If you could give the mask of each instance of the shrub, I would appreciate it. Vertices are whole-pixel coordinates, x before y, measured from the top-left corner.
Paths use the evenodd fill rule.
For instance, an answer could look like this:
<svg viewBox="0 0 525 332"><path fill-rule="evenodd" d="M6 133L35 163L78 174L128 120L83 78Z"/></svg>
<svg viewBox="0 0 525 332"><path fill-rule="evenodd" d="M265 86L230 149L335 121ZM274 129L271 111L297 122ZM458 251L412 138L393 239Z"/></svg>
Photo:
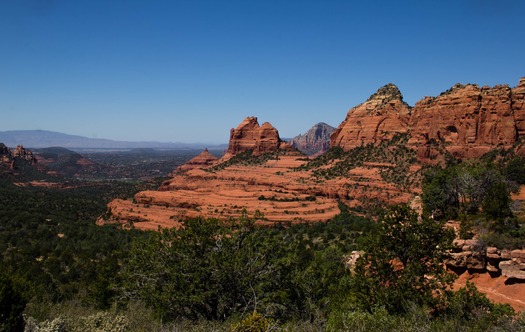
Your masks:
<svg viewBox="0 0 525 332"><path fill-rule="evenodd" d="M260 314L256 311L254 311L239 322L233 325L231 329L232 332L265 332L275 330L276 327L274 322L270 319L266 318Z"/></svg>

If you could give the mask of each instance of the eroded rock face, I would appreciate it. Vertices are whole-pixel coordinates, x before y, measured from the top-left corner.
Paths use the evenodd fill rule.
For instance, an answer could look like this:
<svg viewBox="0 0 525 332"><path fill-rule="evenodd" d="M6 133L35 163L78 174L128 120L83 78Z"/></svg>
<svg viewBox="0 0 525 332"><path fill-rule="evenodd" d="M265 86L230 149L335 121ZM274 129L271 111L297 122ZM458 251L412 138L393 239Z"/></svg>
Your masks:
<svg viewBox="0 0 525 332"><path fill-rule="evenodd" d="M318 155L323 153L327 151L330 147L330 136L335 130L335 128L325 123L321 122L316 124L303 135L299 135L293 138L290 142L293 146L302 152L308 155Z"/></svg>
<svg viewBox="0 0 525 332"><path fill-rule="evenodd" d="M446 262L447 266L457 268L481 271L485 270L494 273L501 273L504 277L514 279L525 280L525 250L521 249L511 250L501 250L495 247L487 247L478 239L472 239L468 240L456 239L454 242L454 248L451 250L450 257Z"/></svg>
<svg viewBox="0 0 525 332"><path fill-rule="evenodd" d="M508 278L511 278L525 280L525 250L521 249L522 250L514 250L510 251L510 260L504 260L499 263L499 268L501 269L501 273Z"/></svg>
<svg viewBox="0 0 525 332"><path fill-rule="evenodd" d="M428 97L420 101L414 106L412 116L410 120L411 136L409 143L415 146L418 150L418 156L422 159L432 154L431 148L432 142L443 142L446 146L447 150L457 157L462 158L478 157L496 147L510 148L516 141L518 137L515 114L519 115L523 107L516 107L513 111L512 90L508 85L498 85L493 88L474 85L463 85L457 84L453 88L437 97L432 98Z"/></svg>
<svg viewBox="0 0 525 332"><path fill-rule="evenodd" d="M351 109L348 113L345 120L341 123L331 136L331 146L339 146L346 150L361 146L370 143L376 143L381 140L390 138L397 133L406 133L408 130L408 122L410 115L410 107L403 100L402 94L394 84L389 84L382 87L365 102Z"/></svg>
<svg viewBox="0 0 525 332"><path fill-rule="evenodd" d="M365 144L374 143L398 133L406 133L410 135L409 146L416 150L419 160L431 159L442 153L439 148L448 150L451 154L459 158L472 158L480 156L497 147L510 148L525 134L525 78L522 78L516 88L511 88L507 85L498 85L494 87L480 87L474 84L457 84L447 91L436 97L426 97L421 100L411 109L403 102L401 93L394 85L390 84L380 89L364 103L351 109L344 120L331 137L331 146L339 146L347 150Z"/></svg>
<svg viewBox="0 0 525 332"><path fill-rule="evenodd" d="M235 155L248 151L252 151L253 155L259 155L265 153L274 152L278 150L283 142L280 138L277 129L273 127L270 123L266 122L261 126L259 125L257 117L248 117L234 129L232 128L230 132L230 137L228 150L223 158L227 159Z"/></svg>
<svg viewBox="0 0 525 332"><path fill-rule="evenodd" d="M446 262L447 265L452 267L479 270L485 269L486 265L487 248L482 242L476 239L463 240L457 239L453 242L454 247L450 254L450 258Z"/></svg>

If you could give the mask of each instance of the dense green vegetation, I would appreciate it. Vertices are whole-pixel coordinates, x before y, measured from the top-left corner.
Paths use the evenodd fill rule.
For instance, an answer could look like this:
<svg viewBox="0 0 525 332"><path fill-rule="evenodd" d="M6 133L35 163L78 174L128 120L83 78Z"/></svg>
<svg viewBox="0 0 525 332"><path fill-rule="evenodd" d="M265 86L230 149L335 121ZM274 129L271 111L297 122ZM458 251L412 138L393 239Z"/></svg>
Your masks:
<svg viewBox="0 0 525 332"><path fill-rule="evenodd" d="M524 239L523 229L508 196L516 183L522 184L523 161L508 155L504 158L487 158L478 163L449 162L445 167L430 169L424 179L425 210L434 214L434 219L419 217L406 206L384 207L384 213L376 222L353 215L344 204L340 204L341 213L329 222L310 225L280 224L272 228L255 226L256 216L244 215L238 220L194 219L185 221L184 228L150 232L124 231L114 226L96 227L93 221L105 212L107 201L114 197L129 197L138 190L156 183L116 181L70 182L68 187L60 189L17 186L3 178L0 182L0 331L20 331L24 322L30 331L171 331L176 330L229 331L522 331L525 327L525 316L516 314L509 306L492 304L470 284L456 293L448 289L453 277L441 266L453 236L442 227L450 215L463 219L465 232L482 226L514 246ZM363 251L354 266L347 266L349 254L358 250ZM460 187L462 178L469 186Z"/></svg>
<svg viewBox="0 0 525 332"><path fill-rule="evenodd" d="M518 190L518 185L524 184L525 165L524 158L506 154L502 157L496 154L490 154L479 160L466 162L451 160L443 167L436 167L427 171L423 181L423 193L422 197L426 213L431 214L436 220L447 219L459 219L461 223L461 237L470 238L474 233L479 234L486 244L504 248L518 248L525 247L525 233L524 220L517 215L522 209L518 202L513 206L510 194Z"/></svg>
<svg viewBox="0 0 525 332"><path fill-rule="evenodd" d="M81 187L61 190L29 187L21 188L6 181L0 181L0 205L2 209L0 216L0 245L1 259L0 272L21 278L30 283L31 287L28 291L44 300L59 301L72 298L85 291L85 300L89 300L98 306L107 306L107 300L94 293L93 283L104 269L109 269L108 274L117 275L118 266L127 252L132 237L143 233L123 232L113 227L98 227L94 223L97 217L106 211L105 204L109 196L120 195L124 192L136 190L120 182Z"/></svg>

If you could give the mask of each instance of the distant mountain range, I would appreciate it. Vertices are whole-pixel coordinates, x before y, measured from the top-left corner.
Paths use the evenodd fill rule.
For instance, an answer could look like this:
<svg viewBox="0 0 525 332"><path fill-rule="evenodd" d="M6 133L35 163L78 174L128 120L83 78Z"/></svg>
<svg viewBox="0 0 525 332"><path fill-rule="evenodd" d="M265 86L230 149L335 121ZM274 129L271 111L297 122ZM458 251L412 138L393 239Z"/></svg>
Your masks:
<svg viewBox="0 0 525 332"><path fill-rule="evenodd" d="M219 144L212 146L208 144L198 143L186 143L146 142L119 141L107 139L90 138L86 137L66 134L57 132L41 130L15 130L13 131L0 131L0 143L4 143L6 146L13 147L20 145L30 148L63 147L71 149L126 149L143 148L166 149L202 149L207 147L222 148L227 148L227 144Z"/></svg>

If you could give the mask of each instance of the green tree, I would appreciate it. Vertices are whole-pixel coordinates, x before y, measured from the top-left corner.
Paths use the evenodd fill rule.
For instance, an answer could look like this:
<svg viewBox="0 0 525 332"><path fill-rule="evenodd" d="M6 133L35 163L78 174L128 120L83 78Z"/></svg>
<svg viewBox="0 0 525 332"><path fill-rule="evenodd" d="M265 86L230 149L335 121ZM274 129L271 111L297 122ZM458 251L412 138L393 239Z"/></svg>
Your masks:
<svg viewBox="0 0 525 332"><path fill-rule="evenodd" d="M507 180L513 181L520 185L525 184L525 157L521 156L517 156L519 157L512 158L506 165L504 169L505 176Z"/></svg>
<svg viewBox="0 0 525 332"><path fill-rule="evenodd" d="M425 213L434 215L435 218L440 219L454 218L458 215L459 207L459 199L455 170L453 169L444 169L437 168L428 170L425 174L422 185L422 200L424 204Z"/></svg>
<svg viewBox="0 0 525 332"><path fill-rule="evenodd" d="M510 208L511 199L510 194L508 187L502 178L496 178L491 184L487 186L482 204L483 212L492 218L498 220L512 215Z"/></svg>
<svg viewBox="0 0 525 332"><path fill-rule="evenodd" d="M20 284L17 280L2 274L0 274L0 331L10 332L23 331L24 329L24 320L22 315L27 302L20 288Z"/></svg>
<svg viewBox="0 0 525 332"><path fill-rule="evenodd" d="M383 306L391 313L404 313L408 305L427 305L432 308L436 308L442 300L446 290L453 280L453 276L444 269L443 262L454 237L452 230L444 228L443 222L430 219L424 216L420 216L405 205L391 207L382 218L377 232L369 236L365 242L365 254L358 259L352 281L352 287L356 306L370 312L375 308Z"/></svg>
<svg viewBox="0 0 525 332"><path fill-rule="evenodd" d="M271 279L272 270L268 258L276 252L268 242L258 242L254 240L253 221L244 216L239 220L226 222L215 219L196 218L185 221L181 229L163 229L151 235L148 240L141 240L134 243L127 266L128 291L130 296L142 299L154 309L160 317L167 319L182 317L193 319L222 320L237 312L257 309L258 300L263 294L264 280Z"/></svg>
<svg viewBox="0 0 525 332"><path fill-rule="evenodd" d="M471 163L454 164L444 168L434 168L426 171L422 187L422 197L425 213L432 214L438 219L447 219L456 218L459 214L464 215L475 214L479 212L480 207L487 216L494 219L500 219L511 216L510 204L511 200L510 196L511 188L503 176L496 164L490 162L486 163L470 162Z"/></svg>

